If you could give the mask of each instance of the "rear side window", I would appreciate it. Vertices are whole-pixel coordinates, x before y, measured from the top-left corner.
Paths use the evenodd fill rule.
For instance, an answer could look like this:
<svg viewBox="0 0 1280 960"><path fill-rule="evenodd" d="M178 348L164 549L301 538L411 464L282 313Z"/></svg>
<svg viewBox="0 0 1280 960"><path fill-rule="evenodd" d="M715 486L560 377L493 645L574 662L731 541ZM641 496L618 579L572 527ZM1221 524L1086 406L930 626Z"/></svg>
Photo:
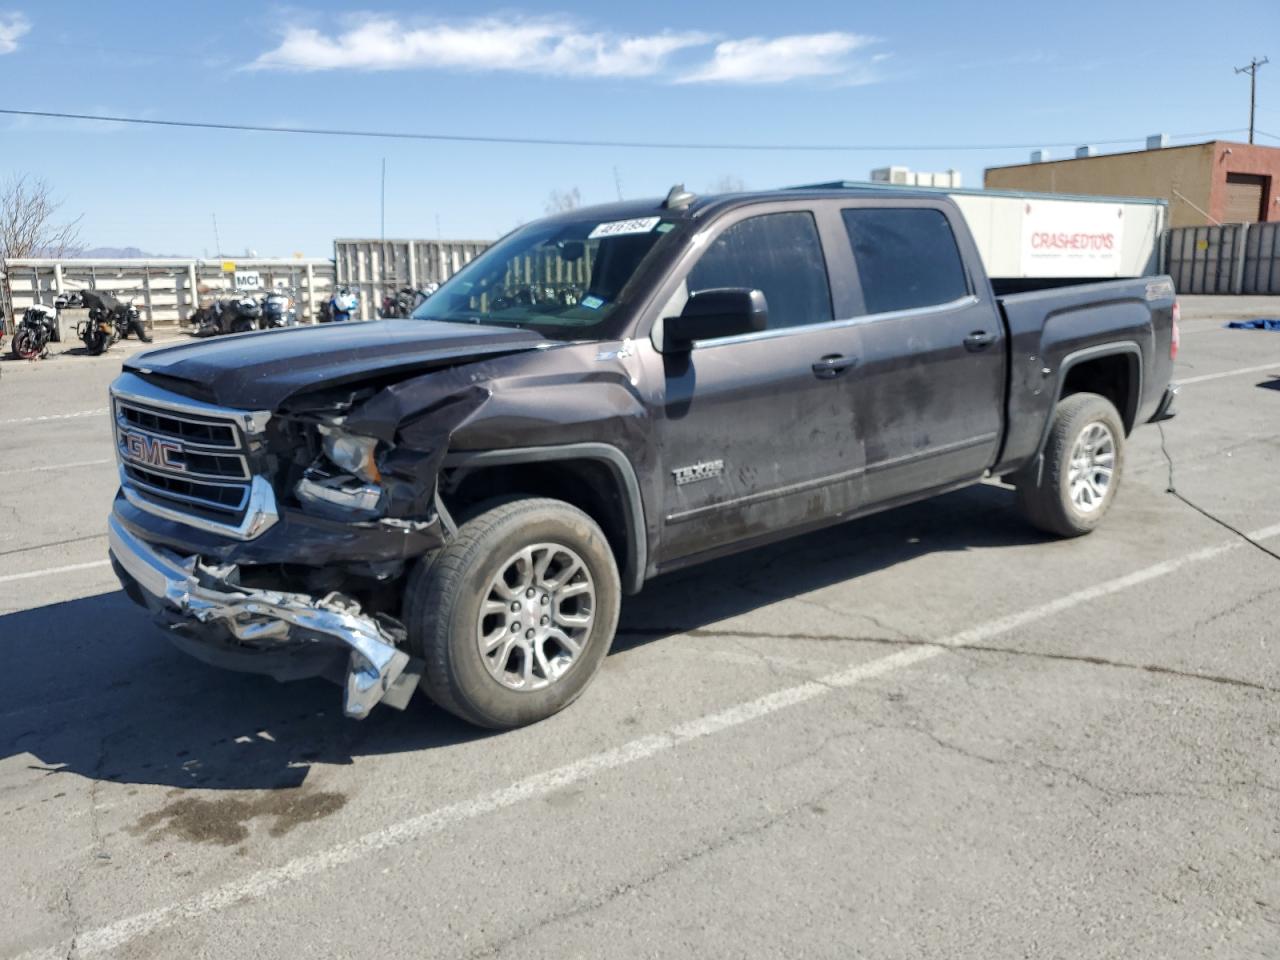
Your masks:
<svg viewBox="0 0 1280 960"><path fill-rule="evenodd" d="M752 217L729 227L713 242L689 274L688 289L691 294L703 290L730 287L759 289L765 294L769 312L768 329L783 328L831 321L833 317L828 278L821 244L813 215L807 212L783 212Z"/></svg>
<svg viewBox="0 0 1280 960"><path fill-rule="evenodd" d="M953 232L944 214L936 209L912 208L844 209L841 214L853 248L868 314L933 306L949 302L969 294L967 278Z"/></svg>

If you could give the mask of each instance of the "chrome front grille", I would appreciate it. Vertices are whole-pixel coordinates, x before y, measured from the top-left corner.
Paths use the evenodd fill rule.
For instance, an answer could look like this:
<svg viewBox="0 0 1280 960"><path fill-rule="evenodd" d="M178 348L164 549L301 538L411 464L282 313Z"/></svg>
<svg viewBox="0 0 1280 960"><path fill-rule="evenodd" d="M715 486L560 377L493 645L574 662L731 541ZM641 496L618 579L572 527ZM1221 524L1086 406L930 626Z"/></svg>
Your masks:
<svg viewBox="0 0 1280 960"><path fill-rule="evenodd" d="M115 440L123 493L135 506L154 514L240 539L252 539L277 520L271 485L265 478L254 475L251 468L268 417L266 413L219 407L156 388L134 374L123 374L112 387Z"/></svg>

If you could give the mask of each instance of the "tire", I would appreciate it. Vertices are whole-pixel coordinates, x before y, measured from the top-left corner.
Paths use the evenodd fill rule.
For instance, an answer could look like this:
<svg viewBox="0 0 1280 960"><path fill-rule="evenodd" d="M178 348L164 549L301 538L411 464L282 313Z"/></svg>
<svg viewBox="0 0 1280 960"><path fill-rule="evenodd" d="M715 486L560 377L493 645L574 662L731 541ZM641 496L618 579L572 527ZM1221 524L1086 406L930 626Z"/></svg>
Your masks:
<svg viewBox="0 0 1280 960"><path fill-rule="evenodd" d="M89 355L94 356L100 355L110 346L110 341L108 337L100 332L94 331L86 342L86 347Z"/></svg>
<svg viewBox="0 0 1280 960"><path fill-rule="evenodd" d="M15 334L11 345L12 353L15 358L26 360L35 360L42 351L38 348L36 339L28 328L22 328Z"/></svg>
<svg viewBox="0 0 1280 960"><path fill-rule="evenodd" d="M253 332L256 328L253 320L245 318L239 318L231 324L231 333L240 333Z"/></svg>
<svg viewBox="0 0 1280 960"><path fill-rule="evenodd" d="M1120 414L1109 400L1094 393L1078 393L1064 398L1057 405L1043 456L1043 463L1037 478L1033 467L1016 479L1020 509L1029 522L1041 530L1062 537L1076 537L1092 532L1101 522L1114 500L1123 470L1125 433ZM1082 470L1073 469L1073 455L1090 457Z"/></svg>
<svg viewBox="0 0 1280 960"><path fill-rule="evenodd" d="M495 506L465 521L449 543L415 568L406 586L404 614L412 651L426 662L420 687L436 704L474 725L492 729L510 729L540 721L565 708L582 693L601 665L613 641L621 603L621 589L615 558L601 529L586 513L557 499L525 498ZM522 577L519 557L530 550L535 569L541 563L543 576ZM579 648L576 653L549 634L557 630ZM483 638L498 638L488 657L482 651ZM587 621L585 626L563 626L560 617ZM582 567L570 573L575 559ZM529 657L530 648L542 654Z"/></svg>

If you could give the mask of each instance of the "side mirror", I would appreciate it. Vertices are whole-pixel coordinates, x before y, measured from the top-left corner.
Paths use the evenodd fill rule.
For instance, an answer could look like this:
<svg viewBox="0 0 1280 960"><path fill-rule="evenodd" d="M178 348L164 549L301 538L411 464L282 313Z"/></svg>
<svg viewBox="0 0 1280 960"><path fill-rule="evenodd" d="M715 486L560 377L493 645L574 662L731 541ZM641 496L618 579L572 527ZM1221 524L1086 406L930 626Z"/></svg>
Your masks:
<svg viewBox="0 0 1280 960"><path fill-rule="evenodd" d="M760 331L767 328L768 310L765 294L758 289L738 288L720 288L699 291L692 294L678 317L665 318L663 322L664 350L672 352L689 350L694 342Z"/></svg>

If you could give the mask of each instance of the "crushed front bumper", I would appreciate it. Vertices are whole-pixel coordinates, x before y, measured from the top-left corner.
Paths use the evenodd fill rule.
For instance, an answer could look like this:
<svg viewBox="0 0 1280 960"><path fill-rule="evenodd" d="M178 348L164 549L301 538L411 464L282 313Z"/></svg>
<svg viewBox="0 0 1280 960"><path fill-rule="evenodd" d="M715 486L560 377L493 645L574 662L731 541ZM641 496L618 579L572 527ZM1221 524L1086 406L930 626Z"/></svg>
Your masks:
<svg viewBox="0 0 1280 960"><path fill-rule="evenodd" d="M136 537L113 515L109 518L108 536L112 561L129 595L145 604L162 624L171 628L176 646L216 665L283 678L323 674L346 651L344 710L349 717L362 718L380 701L403 709L416 685L416 671L408 670L410 659L378 620L362 613L358 607L334 595L318 599L305 594L248 588L227 582L230 568L205 566L197 556L183 557Z"/></svg>

